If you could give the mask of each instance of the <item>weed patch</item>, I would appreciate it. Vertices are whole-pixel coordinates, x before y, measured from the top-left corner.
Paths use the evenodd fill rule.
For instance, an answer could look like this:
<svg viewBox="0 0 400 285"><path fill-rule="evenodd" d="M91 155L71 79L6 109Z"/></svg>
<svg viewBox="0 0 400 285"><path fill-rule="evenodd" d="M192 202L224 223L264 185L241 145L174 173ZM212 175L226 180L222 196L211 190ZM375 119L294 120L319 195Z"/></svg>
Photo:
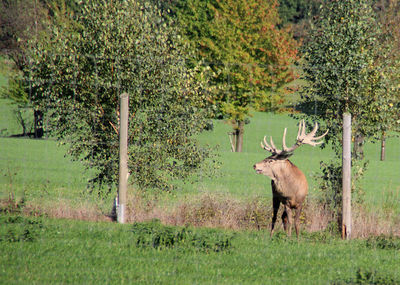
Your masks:
<svg viewBox="0 0 400 285"><path fill-rule="evenodd" d="M375 237L371 237L366 240L366 246L369 248L385 249L392 250L400 250L400 237L394 236L389 236L382 235Z"/></svg>
<svg viewBox="0 0 400 285"><path fill-rule="evenodd" d="M341 238L337 223L332 221L330 222L329 222L325 229L318 231L311 232L303 231L300 237L304 240L312 242L325 243L331 242L332 240L339 239Z"/></svg>
<svg viewBox="0 0 400 285"><path fill-rule="evenodd" d="M187 201L178 205L172 214L177 221L177 224L188 224L196 226L214 227L232 229L256 229L258 230L268 228L270 223L270 218L272 215L272 209L270 201L263 200L258 197L247 201L241 201L227 195L219 196L217 195L205 194L190 201Z"/></svg>
<svg viewBox="0 0 400 285"><path fill-rule="evenodd" d="M357 273L356 271L355 277L345 280L341 280L331 283L336 285L343 284L371 284L390 285L399 284L400 280L395 278L389 274L376 271L377 270L372 270L368 269L358 268Z"/></svg>
<svg viewBox="0 0 400 285"><path fill-rule="evenodd" d="M163 226L158 220L154 220L146 223L134 223L132 231L134 233L136 246L141 247L149 247L158 249L173 248L180 248L204 252L220 252L229 251L232 245L231 240L232 240L232 236L214 230L202 231L195 231L187 227L181 228L177 227Z"/></svg>
<svg viewBox="0 0 400 285"><path fill-rule="evenodd" d="M0 224L5 225L0 230L0 242L31 242L36 241L39 236L40 236L40 232L43 227L42 222L28 218L26 218L19 216L4 216L0 218Z"/></svg>
<svg viewBox="0 0 400 285"><path fill-rule="evenodd" d="M18 214L22 213L24 206L25 208L25 202L26 204L25 198L17 199L14 194L10 193L9 192L9 197L5 199L1 199L0 202L0 213L5 214Z"/></svg>

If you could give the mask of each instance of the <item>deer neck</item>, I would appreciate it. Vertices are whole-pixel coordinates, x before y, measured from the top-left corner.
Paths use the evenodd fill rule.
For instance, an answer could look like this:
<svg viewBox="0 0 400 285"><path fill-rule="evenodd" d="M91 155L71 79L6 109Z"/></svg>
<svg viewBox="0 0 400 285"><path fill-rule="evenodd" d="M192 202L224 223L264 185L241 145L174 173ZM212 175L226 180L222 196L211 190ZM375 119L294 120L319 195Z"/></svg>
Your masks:
<svg viewBox="0 0 400 285"><path fill-rule="evenodd" d="M288 189L287 184L290 184L292 180L293 172L293 168L297 168L296 167L293 163L286 159L287 160L284 160L280 163L276 165L276 166L273 170L273 177L270 178L274 181L274 182L279 192L283 191L283 189Z"/></svg>

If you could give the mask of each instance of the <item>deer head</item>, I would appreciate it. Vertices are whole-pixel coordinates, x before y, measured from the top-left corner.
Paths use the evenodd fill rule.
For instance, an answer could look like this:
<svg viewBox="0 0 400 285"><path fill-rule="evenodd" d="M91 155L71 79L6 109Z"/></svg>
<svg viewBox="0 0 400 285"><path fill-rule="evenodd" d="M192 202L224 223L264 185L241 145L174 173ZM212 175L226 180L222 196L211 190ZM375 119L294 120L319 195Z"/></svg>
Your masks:
<svg viewBox="0 0 400 285"><path fill-rule="evenodd" d="M318 123L316 123L312 131L308 134L306 134L306 129L304 120L299 122L299 127L296 141L293 146L288 148L286 145L286 136L287 128L284 129L283 137L282 142L282 150L278 149L275 145L271 136L269 144L265 135L264 139L261 143L261 147L271 153L271 155L262 161L254 165L254 168L258 173L266 175L272 178L273 173L272 164L277 166L283 163L283 161L290 157L299 146L306 144L313 146L319 145L323 141L317 141L324 137L328 133L328 129L322 136L315 137L318 129Z"/></svg>

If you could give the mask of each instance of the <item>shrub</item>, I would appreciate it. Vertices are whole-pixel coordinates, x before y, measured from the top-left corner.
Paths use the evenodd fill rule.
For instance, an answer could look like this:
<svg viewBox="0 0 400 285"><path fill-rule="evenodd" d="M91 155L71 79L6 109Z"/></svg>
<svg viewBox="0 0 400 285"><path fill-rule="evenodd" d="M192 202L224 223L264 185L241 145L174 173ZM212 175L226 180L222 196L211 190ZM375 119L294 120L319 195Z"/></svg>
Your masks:
<svg viewBox="0 0 400 285"><path fill-rule="evenodd" d="M97 1L81 1L80 12L72 16L66 15L51 25L48 34L31 41L28 53L29 64L24 70L24 76L33 106L44 113L52 135L68 146L68 153L76 160L82 161L92 174L91 186L99 185L98 195L109 193L118 179L119 96L124 92L129 93L129 171L133 180L142 189L156 188L166 190L172 190L172 181L177 178L182 179L207 166L204 162L211 156L210 148L199 144L193 137L204 129L207 120L205 84L198 76L198 71L187 67L188 50L173 25L164 21L158 8L150 4L135 0Z"/></svg>
<svg viewBox="0 0 400 285"><path fill-rule="evenodd" d="M337 212L341 206L342 200L342 165L340 160L334 160L327 163L321 161L320 165L322 172L322 174L316 176L320 187L316 190L319 192L318 198L319 197L321 203L325 205L334 212ZM363 204L365 195L364 191L361 187L360 182L364 175L368 165L368 162L360 162L353 160L352 163L352 181L351 190L353 199L355 203L359 204Z"/></svg>

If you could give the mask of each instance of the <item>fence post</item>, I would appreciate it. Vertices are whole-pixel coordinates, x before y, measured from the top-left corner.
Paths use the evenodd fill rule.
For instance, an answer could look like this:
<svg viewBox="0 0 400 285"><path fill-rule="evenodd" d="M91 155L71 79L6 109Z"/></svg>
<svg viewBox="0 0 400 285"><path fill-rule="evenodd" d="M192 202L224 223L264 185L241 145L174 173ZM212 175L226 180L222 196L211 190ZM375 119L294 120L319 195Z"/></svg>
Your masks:
<svg viewBox="0 0 400 285"><path fill-rule="evenodd" d="M342 184L343 190L342 211L342 238L349 240L351 237L351 221L351 184L351 114L347 113L343 113L343 141L342 164Z"/></svg>
<svg viewBox="0 0 400 285"><path fill-rule="evenodd" d="M128 156L127 152L128 146L128 127L129 105L129 96L127 93L123 93L120 97L120 124L119 135L120 139L119 146L119 175L118 196L117 217L117 221L122 224L125 223L125 213L127 189L128 169Z"/></svg>

